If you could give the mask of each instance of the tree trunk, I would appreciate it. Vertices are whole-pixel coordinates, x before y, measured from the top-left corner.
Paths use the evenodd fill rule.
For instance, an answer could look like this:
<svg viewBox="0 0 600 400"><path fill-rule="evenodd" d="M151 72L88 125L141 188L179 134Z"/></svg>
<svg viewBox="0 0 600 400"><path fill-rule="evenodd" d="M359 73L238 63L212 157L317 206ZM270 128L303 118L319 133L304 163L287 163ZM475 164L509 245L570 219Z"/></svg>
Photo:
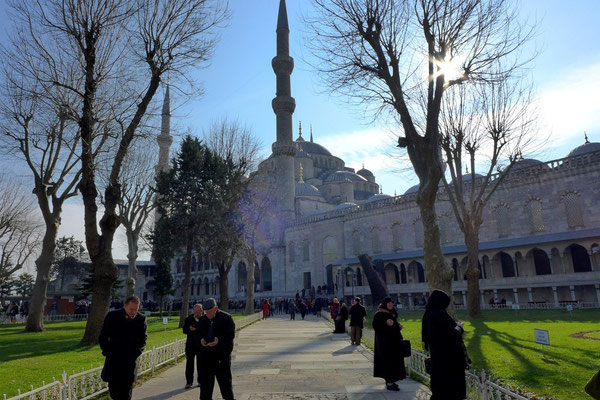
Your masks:
<svg viewBox="0 0 600 400"><path fill-rule="evenodd" d="M55 253L57 235L60 224L60 218L54 218L54 215L60 215L60 209L46 219L46 229L43 240L42 249L40 255L35 262L37 271L35 284L34 285L25 328L25 332L40 332L45 330L43 321L47 290L50 277L50 273Z"/></svg>
<svg viewBox="0 0 600 400"><path fill-rule="evenodd" d="M479 239L478 230L472 229L466 229L464 233L465 239L465 243L467 247L468 261L468 266L466 272L468 289L467 296L467 307L469 316L475 318L481 316L480 309L481 311L479 284L480 274L478 262L478 257Z"/></svg>
<svg viewBox="0 0 600 400"><path fill-rule="evenodd" d="M229 307L228 284L228 271L224 271L225 269L223 264L223 267L219 267L220 275L219 280L220 302L221 306L219 307L224 311L229 311Z"/></svg>
<svg viewBox="0 0 600 400"><path fill-rule="evenodd" d="M127 289L126 288L127 297L131 296L135 294L135 279L137 270L136 266L136 262L138 255L138 244L139 234L127 228L127 233L126 233L128 245L128 252L127 256L128 260L128 268Z"/></svg>
<svg viewBox="0 0 600 400"><path fill-rule="evenodd" d="M254 275L255 271L256 255L254 250L249 251L247 259L248 263L247 273L246 290L246 304L245 313L250 314L254 313L254 296L255 282Z"/></svg>
<svg viewBox="0 0 600 400"><path fill-rule="evenodd" d="M435 207L435 203L436 191L420 201L418 200L423 225L424 235L424 253L426 276L430 291L431 292L435 289L439 289L447 293L451 299L450 304L447 309L450 314L454 316L455 312L452 288L452 282L454 274L453 269L447 264L442 252L440 241L440 236Z"/></svg>
<svg viewBox="0 0 600 400"><path fill-rule="evenodd" d="M190 295L191 268L192 261L193 239L188 232L188 237L186 249L185 260L185 275L183 283L182 282L183 288L182 304L180 314L179 327L183 327L185 320L188 315Z"/></svg>
<svg viewBox="0 0 600 400"><path fill-rule="evenodd" d="M358 258L368 282L370 289L372 297L372 301L374 305L378 305L385 297L390 296L385 282L381 279L381 275L376 271L371 262L371 258L365 254L360 254Z"/></svg>

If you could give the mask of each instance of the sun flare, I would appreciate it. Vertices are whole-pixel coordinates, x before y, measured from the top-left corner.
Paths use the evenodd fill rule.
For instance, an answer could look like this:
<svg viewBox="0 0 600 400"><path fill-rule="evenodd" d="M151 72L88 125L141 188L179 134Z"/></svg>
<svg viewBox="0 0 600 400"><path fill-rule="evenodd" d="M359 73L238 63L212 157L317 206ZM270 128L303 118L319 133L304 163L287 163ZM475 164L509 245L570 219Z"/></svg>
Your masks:
<svg viewBox="0 0 600 400"><path fill-rule="evenodd" d="M445 80L449 81L457 79L463 76L464 72L463 67L463 59L459 57L453 57L440 62L441 61L435 61L436 70L434 74L434 79L441 75L444 75Z"/></svg>

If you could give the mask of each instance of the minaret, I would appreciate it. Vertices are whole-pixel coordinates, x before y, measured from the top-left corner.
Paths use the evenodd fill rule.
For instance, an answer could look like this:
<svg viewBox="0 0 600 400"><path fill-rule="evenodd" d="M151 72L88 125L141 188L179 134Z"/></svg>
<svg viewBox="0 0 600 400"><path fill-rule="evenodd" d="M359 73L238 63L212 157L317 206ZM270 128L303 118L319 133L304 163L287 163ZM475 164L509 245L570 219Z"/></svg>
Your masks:
<svg viewBox="0 0 600 400"><path fill-rule="evenodd" d="M161 121L161 132L157 139L159 147L159 157L158 164L155 169L157 173L167 171L169 168L169 157L170 147L173 141L173 137L170 134L171 116L169 84L167 84L162 110Z"/></svg>
<svg viewBox="0 0 600 400"><path fill-rule="evenodd" d="M275 172L277 199L281 215L280 231L276 233L275 239L283 240L283 228L293 220L295 207L294 202L295 195L294 162L294 156L297 150L296 146L293 140L292 115L295 109L295 100L291 95L291 88L290 79L294 64L293 58L289 57L289 30L285 0L280 0L277 28L277 54L272 61L272 67L276 75L276 96L272 101L272 107L276 117L276 141L272 146L273 157L276 166Z"/></svg>

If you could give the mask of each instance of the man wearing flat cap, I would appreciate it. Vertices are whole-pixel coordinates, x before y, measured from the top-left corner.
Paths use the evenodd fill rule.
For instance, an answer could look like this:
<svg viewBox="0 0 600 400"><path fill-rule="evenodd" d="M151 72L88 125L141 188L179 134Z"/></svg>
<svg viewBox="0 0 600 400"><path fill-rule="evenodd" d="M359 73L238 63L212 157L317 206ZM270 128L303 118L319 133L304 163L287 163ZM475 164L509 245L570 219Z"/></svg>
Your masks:
<svg viewBox="0 0 600 400"><path fill-rule="evenodd" d="M214 298L210 298L203 302L204 314L200 319L198 323L198 333L201 344L200 351L202 362L201 366L200 393L200 400L212 400L215 378L216 377L222 396L224 400L234 400L232 388L231 359L231 355L234 346L235 330L235 325L231 315L218 309L216 302Z"/></svg>

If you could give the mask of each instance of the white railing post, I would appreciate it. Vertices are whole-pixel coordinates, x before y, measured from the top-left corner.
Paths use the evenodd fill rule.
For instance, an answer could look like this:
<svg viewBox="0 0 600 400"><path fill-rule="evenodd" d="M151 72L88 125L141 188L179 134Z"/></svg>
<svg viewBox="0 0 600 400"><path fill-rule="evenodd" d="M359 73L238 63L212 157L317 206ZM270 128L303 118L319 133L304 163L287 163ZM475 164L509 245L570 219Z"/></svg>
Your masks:
<svg viewBox="0 0 600 400"><path fill-rule="evenodd" d="M156 352L156 346L154 345L152 349L151 358L151 362L150 360L151 366L151 375L155 374L154 373L155 366Z"/></svg>

